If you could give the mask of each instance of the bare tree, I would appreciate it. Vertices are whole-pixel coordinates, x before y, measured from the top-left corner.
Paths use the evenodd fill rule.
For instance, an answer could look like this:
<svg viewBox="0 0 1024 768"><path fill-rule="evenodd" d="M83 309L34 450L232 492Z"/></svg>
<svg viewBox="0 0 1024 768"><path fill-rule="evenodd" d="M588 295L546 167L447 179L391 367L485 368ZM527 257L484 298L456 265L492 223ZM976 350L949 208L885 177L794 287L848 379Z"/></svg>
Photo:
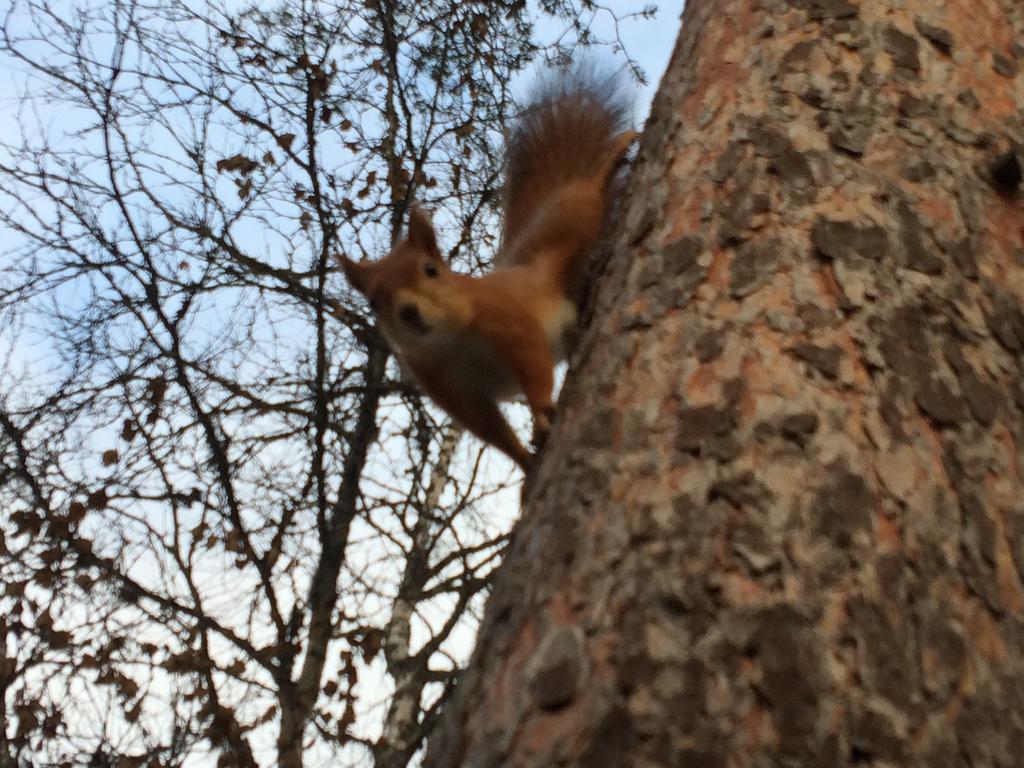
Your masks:
<svg viewBox="0 0 1024 768"><path fill-rule="evenodd" d="M493 208L500 182L501 125L515 109L509 82L530 60L594 41L587 25L602 9L572 0L544 3L544 13L569 21L567 35L543 49L533 37L532 17L522 2L306 2L269 11L225 5L122 0L92 4L17 2L5 15L0 48L8 65L26 75L17 121L22 131L0 144L0 216L7 231L0 289L0 338L10 345L0 377L0 566L2 626L0 762L176 766L207 752L221 765L408 764L447 701L460 657L453 637L464 631L505 542L508 519L494 512L514 478L508 465L459 440L402 378L364 311L332 273L331 253L378 256L398 234L412 199L433 207L453 260L469 271L487 264L496 236Z"/></svg>
<svg viewBox="0 0 1024 768"><path fill-rule="evenodd" d="M493 588L475 654L424 762L438 768L462 766L1009 766L1018 764L1024 729L1024 201L1024 15L1017 0L689 0L672 62L656 97L582 348L569 376L529 503Z"/></svg>

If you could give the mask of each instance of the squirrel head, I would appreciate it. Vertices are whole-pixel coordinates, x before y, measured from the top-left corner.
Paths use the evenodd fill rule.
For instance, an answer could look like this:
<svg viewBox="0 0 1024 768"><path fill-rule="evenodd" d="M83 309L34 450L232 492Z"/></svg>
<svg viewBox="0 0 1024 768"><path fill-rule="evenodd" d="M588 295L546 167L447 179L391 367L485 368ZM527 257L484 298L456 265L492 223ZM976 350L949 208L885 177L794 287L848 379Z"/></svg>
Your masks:
<svg viewBox="0 0 1024 768"><path fill-rule="evenodd" d="M462 314L457 289L453 282L453 273L444 260L437 245L436 235L429 217L421 208L414 207L411 212L407 236L398 242L386 256L377 261L354 262L344 255L338 256L350 285L368 299L387 340L403 350L424 344L433 334L455 328Z"/></svg>

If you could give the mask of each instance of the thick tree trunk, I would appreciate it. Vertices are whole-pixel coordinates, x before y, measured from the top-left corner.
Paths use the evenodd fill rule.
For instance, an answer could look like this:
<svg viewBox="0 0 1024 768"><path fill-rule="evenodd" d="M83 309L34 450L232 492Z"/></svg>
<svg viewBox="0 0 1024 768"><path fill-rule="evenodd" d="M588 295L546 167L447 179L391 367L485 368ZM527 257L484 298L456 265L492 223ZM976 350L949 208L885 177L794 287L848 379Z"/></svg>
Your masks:
<svg viewBox="0 0 1024 768"><path fill-rule="evenodd" d="M677 49L656 101L586 337L561 401L559 420L532 484L531 500L494 590L474 661L426 759L429 766L674 766L1019 765L1024 736L1024 311L1024 207L1019 190L1024 127L1024 8L1016 0L689 0Z"/></svg>

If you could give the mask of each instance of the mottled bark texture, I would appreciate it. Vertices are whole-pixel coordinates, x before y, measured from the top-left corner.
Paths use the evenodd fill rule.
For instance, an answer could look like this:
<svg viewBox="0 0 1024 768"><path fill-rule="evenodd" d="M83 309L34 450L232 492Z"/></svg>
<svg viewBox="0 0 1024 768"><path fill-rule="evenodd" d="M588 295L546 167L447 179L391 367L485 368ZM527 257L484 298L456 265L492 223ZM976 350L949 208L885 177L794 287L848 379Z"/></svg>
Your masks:
<svg viewBox="0 0 1024 768"><path fill-rule="evenodd" d="M505 766L1017 766L1024 743L1024 366L1024 206L1019 189L1024 126L1024 6L1014 0L690 0L674 57L654 107L597 294L596 308L509 556L494 589L475 658L426 762L434 768Z"/></svg>

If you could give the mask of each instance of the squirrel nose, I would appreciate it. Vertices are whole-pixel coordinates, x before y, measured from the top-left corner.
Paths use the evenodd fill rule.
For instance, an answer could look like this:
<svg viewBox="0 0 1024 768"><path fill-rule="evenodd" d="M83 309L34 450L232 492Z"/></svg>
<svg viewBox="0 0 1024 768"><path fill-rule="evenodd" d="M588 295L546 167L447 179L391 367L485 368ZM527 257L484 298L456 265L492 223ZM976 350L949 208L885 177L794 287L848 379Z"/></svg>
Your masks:
<svg viewBox="0 0 1024 768"><path fill-rule="evenodd" d="M419 331L426 331L428 329L416 305L409 303L404 303L399 306L397 310L397 316L406 325Z"/></svg>

